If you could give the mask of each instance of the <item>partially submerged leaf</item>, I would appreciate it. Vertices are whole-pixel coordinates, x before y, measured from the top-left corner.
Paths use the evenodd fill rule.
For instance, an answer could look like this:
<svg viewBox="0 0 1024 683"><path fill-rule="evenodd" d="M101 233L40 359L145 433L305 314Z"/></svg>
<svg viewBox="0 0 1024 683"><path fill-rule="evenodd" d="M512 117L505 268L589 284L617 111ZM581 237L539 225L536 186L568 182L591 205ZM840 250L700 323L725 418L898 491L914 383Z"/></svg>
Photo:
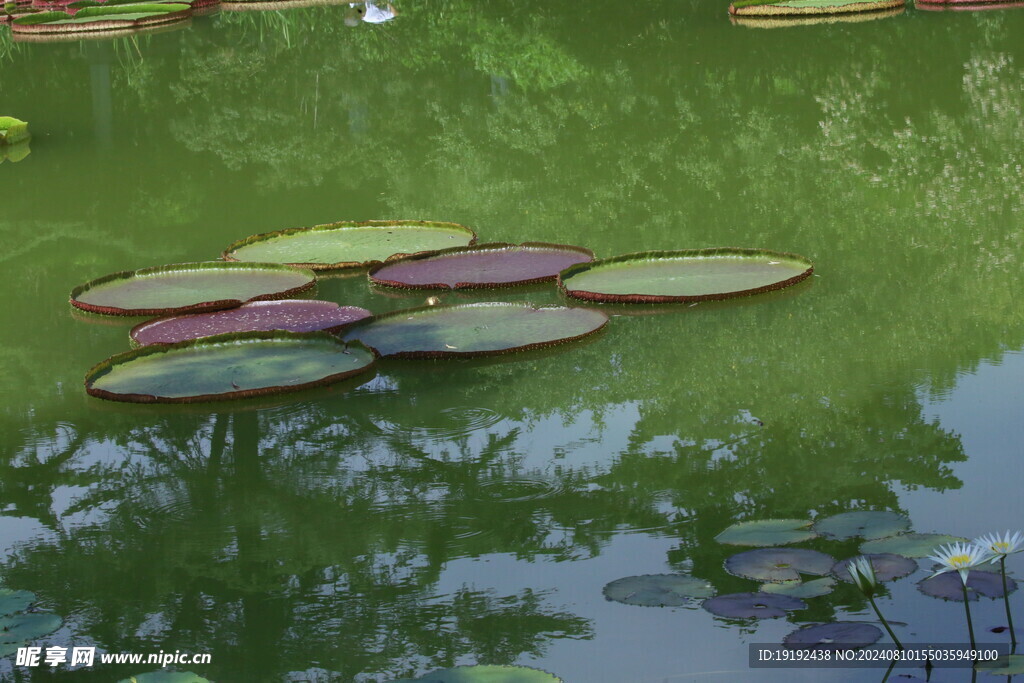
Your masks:
<svg viewBox="0 0 1024 683"><path fill-rule="evenodd" d="M458 247L425 254L418 254L391 260L370 269L369 278L376 284L402 288L441 289L456 289L509 286L554 281L559 272L574 264L592 261L594 253L584 248L567 245L528 242L520 245L494 243L465 247Z"/></svg>
<svg viewBox="0 0 1024 683"><path fill-rule="evenodd" d="M609 318L604 313L584 308L546 307L536 308L528 304L500 303L479 303L451 306L433 306L397 311L357 322L341 332L343 339L361 341L384 357L429 358L483 356L550 346L584 337L603 328Z"/></svg>
<svg viewBox="0 0 1024 683"><path fill-rule="evenodd" d="M761 584L759 591L767 593L785 595L802 599L807 599L822 596L832 592L835 586L835 580L829 576L804 582L798 581L789 581L778 583L769 582Z"/></svg>
<svg viewBox="0 0 1024 683"><path fill-rule="evenodd" d="M882 582L895 580L906 576L917 570L918 566L915 561L906 557L890 553L862 555L868 558L873 569L877 580ZM848 583L854 583L849 570L850 563L857 558L847 558L836 563L832 570L832 574L837 578Z"/></svg>
<svg viewBox="0 0 1024 683"><path fill-rule="evenodd" d="M860 547L860 552L864 554L876 554L891 553L911 558L919 558L926 557L934 553L935 549L940 545L967 541L964 538L942 534L920 533L908 533L865 542Z"/></svg>
<svg viewBox="0 0 1024 683"><path fill-rule="evenodd" d="M315 270L326 270L374 265L396 256L470 245L476 242L476 235L471 229L454 223L426 221L377 221L359 222L347 221L305 228L296 228L255 235L229 245L222 255L226 261L270 262L297 265Z"/></svg>
<svg viewBox="0 0 1024 683"><path fill-rule="evenodd" d="M329 384L370 370L374 364L374 353L359 344L345 344L326 332L298 333L274 331L215 336L167 345L146 346L110 358L91 369L86 376L86 390L91 395L110 400L143 403L182 403L243 398L260 395L289 392Z"/></svg>
<svg viewBox="0 0 1024 683"><path fill-rule="evenodd" d="M281 330L304 332L324 330L334 330L359 320L369 317L371 313L365 309L349 306L344 307L329 301L299 299L293 300L260 301L248 303L236 308L194 315L168 317L141 323L130 331L130 338L139 345L168 344L202 337L239 332Z"/></svg>
<svg viewBox="0 0 1024 683"><path fill-rule="evenodd" d="M79 285L71 293L70 302L75 307L95 313L114 315L167 315L233 308L249 301L287 298L314 287L315 277L312 271L276 264L256 264L213 262L200 262L170 265L115 273Z"/></svg>
<svg viewBox="0 0 1024 683"><path fill-rule="evenodd" d="M758 581L781 582L799 580L802 573L821 576L828 574L835 562L834 558L822 552L805 549L783 548L762 548L735 554L725 561L725 570L733 575Z"/></svg>
<svg viewBox="0 0 1024 683"><path fill-rule="evenodd" d="M707 598L715 595L715 588L708 582L688 575L674 574L656 574L626 577L608 583L603 590L606 599L631 605L648 606L680 606L690 604L694 599Z"/></svg>
<svg viewBox="0 0 1024 683"><path fill-rule="evenodd" d="M500 665L478 665L476 666L463 666L435 671L415 679L401 679L392 683L562 683L562 679L548 672L528 667Z"/></svg>
<svg viewBox="0 0 1024 683"><path fill-rule="evenodd" d="M918 590L926 595L946 600L964 602L963 584L958 572L952 571L924 579L918 583ZM1002 575L990 572L971 570L968 575L967 586L967 596L969 601L976 601L981 596L994 599L1003 597ZM1012 578L1007 577L1007 592L1012 594L1017 588L1017 584Z"/></svg>
<svg viewBox="0 0 1024 683"><path fill-rule="evenodd" d="M0 146L5 145L13 145L28 139L30 137L27 123L13 117L5 116L0 116Z"/></svg>
<svg viewBox="0 0 1024 683"><path fill-rule="evenodd" d="M995 660L987 661L982 661L975 664L974 668L979 671L983 671L992 675L998 675L1011 676L1020 674L1024 674L1024 655L1012 654L1007 655L1002 655Z"/></svg>
<svg viewBox="0 0 1024 683"><path fill-rule="evenodd" d="M843 540L858 537L870 540L888 537L907 531L910 527L910 520L906 517L897 513L886 511L853 511L835 515L815 521L813 528L819 535L838 540Z"/></svg>
<svg viewBox="0 0 1024 683"><path fill-rule="evenodd" d="M715 540L722 544L745 546L770 546L785 545L800 542L814 538L817 534L810 529L811 524L810 520L790 519L767 519L741 522L732 525L716 536Z"/></svg>
<svg viewBox="0 0 1024 683"><path fill-rule="evenodd" d="M22 613L0 618L0 643L17 643L36 639L56 631L62 625L62 619L56 614L40 612Z"/></svg>
<svg viewBox="0 0 1024 683"><path fill-rule="evenodd" d="M802 600L789 596L763 593L737 593L710 598L703 603L704 609L716 615L728 618L746 619L751 618L776 618L784 616L787 611L803 609L807 608L806 603Z"/></svg>
<svg viewBox="0 0 1024 683"><path fill-rule="evenodd" d="M866 647L878 641L882 635L882 631L873 625L860 622L835 622L804 627L793 631L784 638L783 644L790 649L828 650L832 651L858 649Z"/></svg>
<svg viewBox="0 0 1024 683"><path fill-rule="evenodd" d="M5 616L14 614L26 610L36 599L35 594L31 592L20 590L0 589L0 616Z"/></svg>
<svg viewBox="0 0 1024 683"><path fill-rule="evenodd" d="M559 286L571 297L593 301L621 303L668 303L724 299L780 289L795 284L811 275L814 266L807 259L796 255L757 249L720 248L691 250L640 252L569 267L558 276Z"/></svg>

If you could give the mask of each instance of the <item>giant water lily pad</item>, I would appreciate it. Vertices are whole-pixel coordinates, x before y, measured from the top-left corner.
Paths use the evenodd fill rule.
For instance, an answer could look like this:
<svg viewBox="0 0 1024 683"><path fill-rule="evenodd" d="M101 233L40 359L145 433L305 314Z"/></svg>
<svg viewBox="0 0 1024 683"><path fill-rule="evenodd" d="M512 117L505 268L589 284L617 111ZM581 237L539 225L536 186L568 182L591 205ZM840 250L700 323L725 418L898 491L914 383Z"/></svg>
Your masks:
<svg viewBox="0 0 1024 683"><path fill-rule="evenodd" d="M911 558L922 558L933 554L938 546L951 543L967 541L964 538L942 534L920 533L908 533L865 542L860 547L860 552L864 554L875 554L892 553Z"/></svg>
<svg viewBox="0 0 1024 683"><path fill-rule="evenodd" d="M27 609L36 599L35 594L31 592L20 590L0 589L0 616L8 616Z"/></svg>
<svg viewBox="0 0 1024 683"><path fill-rule="evenodd" d="M737 0L729 6L729 13L738 16L781 16L826 15L881 11L904 7L905 0L781 0Z"/></svg>
<svg viewBox="0 0 1024 683"><path fill-rule="evenodd" d="M593 252L584 248L567 245L528 242L520 245L497 243L455 248L398 258L372 268L369 273L371 281L377 284L403 288L448 289L499 287L554 281L559 272L572 265L593 260Z"/></svg>
<svg viewBox="0 0 1024 683"><path fill-rule="evenodd" d="M881 20L905 13L905 7L901 5L890 9L840 14L814 15L800 15L752 16L730 15L730 20L732 24L749 28L762 29L791 28L802 26L813 26L838 23L847 24Z"/></svg>
<svg viewBox="0 0 1024 683"><path fill-rule="evenodd" d="M708 582L688 575L674 574L656 574L626 577L608 583L603 590L606 599L631 605L646 606L681 606L689 604L695 599L707 598L715 595L715 588Z"/></svg>
<svg viewBox="0 0 1024 683"><path fill-rule="evenodd" d="M478 665L476 666L463 666L435 671L415 679L401 679L392 683L562 683L562 679L548 672L528 667L500 665Z"/></svg>
<svg viewBox="0 0 1024 683"><path fill-rule="evenodd" d="M835 579L828 577L803 582L799 581L789 581L778 583L764 583L758 588L762 592L783 595L803 599L818 597L831 593L835 586Z"/></svg>
<svg viewBox="0 0 1024 683"><path fill-rule="evenodd" d="M323 330L334 330L372 315L368 310L357 307L341 306L331 301L299 300L256 301L231 309L194 315L176 316L149 321L134 327L130 332L131 339L139 345L168 344L202 337L239 332L281 330L300 332L309 332Z"/></svg>
<svg viewBox="0 0 1024 683"><path fill-rule="evenodd" d="M626 303L664 303L724 299L784 288L811 276L813 265L801 256L758 249L718 248L675 251L655 251L630 254L569 267L558 276L559 286L571 297L592 301Z"/></svg>
<svg viewBox="0 0 1024 683"><path fill-rule="evenodd" d="M254 264L211 262L179 264L114 273L83 284L71 291L72 306L91 312L114 315L166 315L207 311L236 307L249 301L286 298L312 288L316 281L312 271L276 264Z"/></svg>
<svg viewBox="0 0 1024 683"><path fill-rule="evenodd" d="M835 622L804 627L792 632L784 638L783 643L787 648L796 649L825 650L843 650L864 648L878 641L882 635L882 631L873 625L860 622Z"/></svg>
<svg viewBox="0 0 1024 683"><path fill-rule="evenodd" d="M528 304L502 303L495 302L447 306L433 306L398 311L374 317L351 325L342 332L344 340L357 340L376 350L381 356L415 358L484 356L549 346L574 340L596 332L607 323L608 317L602 312L581 308L551 307L536 308Z"/></svg>
<svg viewBox="0 0 1024 683"><path fill-rule="evenodd" d="M310 228L295 228L256 235L231 244L221 255L228 261L253 261L283 263L321 270L367 266L383 262L389 258L474 244L476 236L472 229L453 223L422 221L383 221L353 222L349 221L315 226Z"/></svg>
<svg viewBox="0 0 1024 683"><path fill-rule="evenodd" d="M917 563L913 560L903 556L890 553L862 555L868 558L877 580L882 582L895 580L907 576L917 570ZM849 558L837 562L831 573L837 578L848 583L854 583L849 570L850 563L857 558Z"/></svg>
<svg viewBox="0 0 1024 683"><path fill-rule="evenodd" d="M783 548L761 548L736 554L726 559L724 567L729 573L740 577L765 582L781 582L799 580L802 573L820 576L828 574L835 563L834 558L822 552L805 549Z"/></svg>
<svg viewBox="0 0 1024 683"><path fill-rule="evenodd" d="M776 618L785 616L786 612L793 610L806 609L807 605L804 601L794 597L754 592L756 593L740 593L724 595L705 600L702 606L706 610L716 615L728 618L746 619L751 618Z"/></svg>
<svg viewBox="0 0 1024 683"><path fill-rule="evenodd" d="M63 12L43 12L18 18L11 22L12 31L16 33L64 33L94 31L118 31L187 20L191 15L191 5L184 3L137 3L108 6L87 7L77 11L73 15Z"/></svg>
<svg viewBox="0 0 1024 683"><path fill-rule="evenodd" d="M1020 674L1024 674L1024 655L1011 654L1009 655L1002 655L994 660L979 662L975 664L974 668L979 671L983 671L992 675L998 675L1011 676Z"/></svg>
<svg viewBox="0 0 1024 683"><path fill-rule="evenodd" d="M716 536L715 540L722 544L745 546L770 546L785 545L800 542L814 538L817 534L810 528L811 524L810 520L790 519L768 519L740 522L732 525Z"/></svg>
<svg viewBox="0 0 1024 683"><path fill-rule="evenodd" d="M13 145L28 139L30 137L27 123L18 119L7 116L0 116L0 145Z"/></svg>
<svg viewBox="0 0 1024 683"><path fill-rule="evenodd" d="M300 333L274 331L215 336L167 345L146 346L114 356L91 369L86 376L86 390L91 395L110 400L145 403L182 403L240 398L293 391L332 383L372 369L375 354L359 344L346 345L326 332Z"/></svg>
<svg viewBox="0 0 1024 683"><path fill-rule="evenodd" d="M958 572L953 571L930 577L918 582L918 589L926 595L933 597L960 602L964 601L962 583ZM968 573L967 588L968 601L976 601L980 595L992 599L1003 597L1002 575L991 572L972 570ZM1007 592L1012 594L1017 588L1017 583L1011 578L1007 576Z"/></svg>
<svg viewBox="0 0 1024 683"><path fill-rule="evenodd" d="M831 539L842 540L858 537L870 540L888 537L907 531L910 527L910 520L906 517L897 513L885 511L854 511L835 515L815 521L813 528L819 534Z"/></svg>
<svg viewBox="0 0 1024 683"><path fill-rule="evenodd" d="M38 612L24 613L0 618L0 643L18 643L39 638L55 631L61 626L62 620L57 614Z"/></svg>

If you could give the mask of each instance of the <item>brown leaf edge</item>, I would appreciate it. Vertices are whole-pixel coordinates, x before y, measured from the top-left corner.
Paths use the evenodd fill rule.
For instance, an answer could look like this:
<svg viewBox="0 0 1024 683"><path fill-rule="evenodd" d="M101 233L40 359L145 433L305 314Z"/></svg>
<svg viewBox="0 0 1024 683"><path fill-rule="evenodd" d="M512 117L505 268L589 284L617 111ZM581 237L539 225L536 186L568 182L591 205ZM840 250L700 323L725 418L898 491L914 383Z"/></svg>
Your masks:
<svg viewBox="0 0 1024 683"><path fill-rule="evenodd" d="M409 262L456 254L526 248L549 249L576 252L586 257L585 263L593 262L594 258L593 251L584 247L573 245L542 242L525 242L518 244L499 242L462 246L389 258L385 261L372 266L367 273L369 280L372 284L401 289L421 290L426 289L446 290L503 288L556 281L557 273L552 275L505 282L458 282L453 286L443 283L433 283L414 285L397 281L374 277L382 268L402 262Z"/></svg>
<svg viewBox="0 0 1024 683"><path fill-rule="evenodd" d="M718 247L720 248L637 252L572 266L560 272L556 279L559 289L569 297L582 300L603 303L684 303L705 301L722 300L752 295L786 288L804 280L814 272L814 266L807 258L797 254L754 248ZM583 271L609 264L637 260L651 260L663 258L681 258L695 256L717 256L719 255L750 256L769 256L800 261L807 264L807 269L798 275L766 286L737 291L702 295L657 295L635 294L610 294L570 289L564 281Z"/></svg>
<svg viewBox="0 0 1024 683"><path fill-rule="evenodd" d="M214 311L237 307L250 301L287 299L313 288L316 284L316 275L309 269L303 269L284 264L268 263L256 263L234 264L217 261L183 263L152 267L131 271L120 271L83 283L72 290L69 299L70 304L76 308L98 314L124 316L165 316ZM305 274L310 281L300 286L251 298L245 301L234 299L217 300L199 303L187 306L166 308L123 308L90 304L77 300L78 296L96 286L117 280L163 272L171 272L180 270L225 269L233 269L244 270L246 266L263 270L280 270Z"/></svg>
<svg viewBox="0 0 1024 683"><path fill-rule="evenodd" d="M437 227L464 231L470 237L469 246L476 244L477 236L474 230L458 223L418 220L372 220L370 221L341 221L309 227L291 228L253 235L230 244L222 253L220 257L229 262L241 261L233 255L238 250L251 244L285 236L313 231L343 230L350 228L379 227ZM367 267L383 263L378 259L364 262L345 261L328 264L320 263L290 263L286 265L320 271ZM399 253L391 255L384 262L388 260L422 253L426 254L434 253L432 250L413 254Z"/></svg>
<svg viewBox="0 0 1024 683"><path fill-rule="evenodd" d="M581 334L546 342L541 342L489 351L442 351L400 352L389 354L381 354L379 350L365 343L361 342L376 353L379 358L396 359L450 359L495 356L531 350L548 348L573 342L592 335L604 329L608 325L609 317L601 311L588 308L586 310L600 314L605 319L597 327ZM540 310L546 308L564 308L571 311L572 307L547 306L537 307L527 304L504 302L479 302L468 304L459 304L447 306L424 306L393 311L357 321L349 325L341 333L347 335L360 328L381 320L402 315L408 315L428 310L435 311L448 309L486 306L490 307L498 305L521 308L528 307L534 310Z"/></svg>
<svg viewBox="0 0 1024 683"><path fill-rule="evenodd" d="M165 345L152 345L138 348L117 354L95 365L86 373L84 383L86 391L89 395L106 400L144 404L167 403L181 404L240 399L276 394L288 393L328 385L375 369L377 356L374 350L359 342L342 342L335 336L324 331L302 333L279 331L223 334ZM118 393L94 388L92 383L115 366L140 358L198 346L213 346L236 340L329 341L345 348L365 351L371 357L369 362L360 368L332 375L298 385L278 386L213 394L206 394L184 397L164 397L147 394Z"/></svg>

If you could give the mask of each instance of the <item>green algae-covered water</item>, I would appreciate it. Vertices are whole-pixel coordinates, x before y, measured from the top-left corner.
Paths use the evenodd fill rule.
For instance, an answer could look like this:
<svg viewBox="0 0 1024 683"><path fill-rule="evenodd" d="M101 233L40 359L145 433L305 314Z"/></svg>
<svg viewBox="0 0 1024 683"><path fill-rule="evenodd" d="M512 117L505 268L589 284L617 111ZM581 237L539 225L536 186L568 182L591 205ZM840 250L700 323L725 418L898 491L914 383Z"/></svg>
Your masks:
<svg viewBox="0 0 1024 683"><path fill-rule="evenodd" d="M38 646L92 646L105 653L208 652L211 663L181 666L214 681L389 681L459 664L517 664L552 671L568 682L761 681L879 681L883 669L749 669L748 645L778 642L799 625L834 620L875 621L868 603L847 584L778 620L723 621L698 606L643 608L605 600L603 586L627 576L681 572L710 582L719 594L756 590L757 583L726 574L722 562L743 548L718 544L714 536L737 521L771 518L811 519L851 510L888 510L908 515L916 531L970 536L1024 525L1024 354L1024 9L906 13L865 22L764 28L730 23L724 2L538 3L405 0L391 23L345 25L347 5L260 13L220 12L173 31L126 38L49 44L15 41L0 27L0 113L30 122L31 154L0 166L0 287L0 584L31 592L64 623ZM146 407L87 397L81 381L91 365L128 348L128 329L136 322L77 314L66 301L73 286L115 271L215 258L231 243L252 234L337 220L426 219L471 225L484 241L572 243L606 256L645 250L757 247L806 255L816 275L791 289L754 298L665 308L605 307L612 317L604 333L574 345L486 361L383 361L374 377L293 395L229 404ZM966 643L963 609L916 591L930 563L878 599L904 642ZM160 668L152 665L18 666L13 654L0 661L0 680L113 681ZM373 289L359 276L321 280L317 297L380 312L421 305L426 295ZM979 641L1007 643L1002 603L982 598L972 608ZM495 300L560 304L554 286L485 294L441 294L444 303ZM857 541L799 543L842 559L857 553ZM968 670L942 670L932 680L970 681ZM1024 603L1017 593L1010 598L1024 624Z"/></svg>

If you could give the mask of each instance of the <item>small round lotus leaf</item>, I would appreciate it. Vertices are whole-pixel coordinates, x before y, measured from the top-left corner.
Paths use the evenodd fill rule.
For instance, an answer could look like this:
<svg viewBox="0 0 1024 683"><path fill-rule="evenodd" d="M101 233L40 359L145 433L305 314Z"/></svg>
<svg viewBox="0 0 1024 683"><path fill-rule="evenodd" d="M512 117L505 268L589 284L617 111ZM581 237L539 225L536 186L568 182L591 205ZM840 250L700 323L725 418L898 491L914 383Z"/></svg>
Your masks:
<svg viewBox="0 0 1024 683"><path fill-rule="evenodd" d="M838 540L843 540L858 537L870 540L888 537L907 531L910 527L910 520L906 517L897 513L885 511L854 511L839 514L815 521L813 528L819 535Z"/></svg>
<svg viewBox="0 0 1024 683"><path fill-rule="evenodd" d="M11 616L0 618L0 643L16 643L35 639L56 631L60 627L62 620L58 615L50 613L36 612L18 614Z"/></svg>
<svg viewBox="0 0 1024 683"><path fill-rule="evenodd" d="M807 605L804 601L794 597L783 595L756 592L752 593L740 593L718 596L704 601L703 608L711 613L722 617L743 619L752 618L776 618L784 616L787 611L793 610L806 609Z"/></svg>
<svg viewBox="0 0 1024 683"><path fill-rule="evenodd" d="M11 615L26 609L36 600L35 594L31 592L20 590L0 589L0 616L4 616Z"/></svg>
<svg viewBox="0 0 1024 683"><path fill-rule="evenodd" d="M376 362L373 352L359 344L345 344L326 332L299 333L274 331L214 336L172 344L146 346L114 356L91 369L86 376L86 391L91 395L110 400L143 403L184 403L245 398L254 396L294 391L329 384L371 370Z"/></svg>
<svg viewBox="0 0 1024 683"><path fill-rule="evenodd" d="M952 571L918 581L918 589L926 595L942 599L963 602L962 582L958 572ZM981 571L971 570L968 575L967 586L967 593L969 601L976 601L980 595L992 599L1003 597L1002 576L994 573ZM1012 593L1017 589L1017 584L1012 578L1007 577L1007 592Z"/></svg>
<svg viewBox="0 0 1024 683"><path fill-rule="evenodd" d="M798 581L788 581L780 583L764 583L758 588L761 592L784 595L802 599L818 597L831 593L835 585L835 580L829 577L804 582Z"/></svg>
<svg viewBox="0 0 1024 683"><path fill-rule="evenodd" d="M787 648L796 649L823 650L840 650L857 649L866 647L878 641L882 635L882 631L873 625L860 622L834 622L801 628L792 632L785 637L783 643Z"/></svg>
<svg viewBox="0 0 1024 683"><path fill-rule="evenodd" d="M864 556L869 558L877 581L892 581L906 576L916 571L918 567L915 561L906 557L890 553L870 554ZM832 569L832 574L837 578L848 583L854 583L849 570L849 565L855 558L849 558L837 562Z"/></svg>
<svg viewBox="0 0 1024 683"><path fill-rule="evenodd" d="M732 525L715 537L716 541L723 544L745 546L758 546L762 547L793 544L816 537L816 533L810 529L811 522L807 520L791 519L768 519L740 522Z"/></svg>
<svg viewBox="0 0 1024 683"><path fill-rule="evenodd" d="M548 672L528 667L499 665L478 665L476 666L463 666L435 671L415 679L401 679L392 683L562 683L562 679Z"/></svg>
<svg viewBox="0 0 1024 683"><path fill-rule="evenodd" d="M384 357L425 358L449 358L493 355L551 346L578 339L598 331L608 322L608 316L602 312L584 308L550 307L534 307L528 304L489 302L448 306L429 306L392 312L354 323L343 331L342 339L361 341Z"/></svg>
<svg viewBox="0 0 1024 683"><path fill-rule="evenodd" d="M207 679L191 672L155 671L141 674L119 681L119 683L210 683Z"/></svg>
<svg viewBox="0 0 1024 683"><path fill-rule="evenodd" d="M834 558L822 552L804 549L782 548L763 548L738 553L725 560L725 569L733 575L758 581L781 582L800 580L801 573L821 576L828 574L835 562Z"/></svg>
<svg viewBox="0 0 1024 683"><path fill-rule="evenodd" d="M998 675L1011 676L1020 674L1024 674L1024 655L1011 654L1009 655L1003 655L992 661L985 661L976 663L974 668L979 671L983 671L992 675Z"/></svg>
<svg viewBox="0 0 1024 683"><path fill-rule="evenodd" d="M626 577L608 583L603 590L606 599L631 605L648 606L681 606L689 603L696 598L708 598L715 594L715 588L706 581L691 576L676 574L656 574Z"/></svg>
<svg viewBox="0 0 1024 683"><path fill-rule="evenodd" d="M865 542L860 547L860 552L864 554L876 554L891 553L911 558L922 558L931 555L939 545L967 541L964 538L942 534L918 533L908 533Z"/></svg>

